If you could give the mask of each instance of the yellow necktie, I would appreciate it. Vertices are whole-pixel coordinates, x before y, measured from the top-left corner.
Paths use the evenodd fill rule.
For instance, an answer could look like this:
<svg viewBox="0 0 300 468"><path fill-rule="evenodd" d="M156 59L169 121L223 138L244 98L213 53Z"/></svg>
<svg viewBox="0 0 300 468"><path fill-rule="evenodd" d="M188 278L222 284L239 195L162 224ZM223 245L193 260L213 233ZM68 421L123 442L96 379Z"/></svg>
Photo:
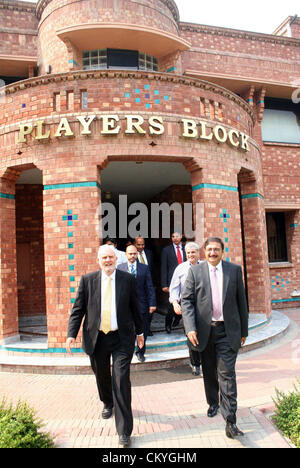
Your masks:
<svg viewBox="0 0 300 468"><path fill-rule="evenodd" d="M112 290L112 286L111 284L112 278L109 276L107 280L107 285L104 297L103 305L103 309L101 315L101 329L106 335L110 330L111 332L111 310Z"/></svg>
<svg viewBox="0 0 300 468"><path fill-rule="evenodd" d="M142 253L139 254L139 259L140 263L145 264L145 263Z"/></svg>

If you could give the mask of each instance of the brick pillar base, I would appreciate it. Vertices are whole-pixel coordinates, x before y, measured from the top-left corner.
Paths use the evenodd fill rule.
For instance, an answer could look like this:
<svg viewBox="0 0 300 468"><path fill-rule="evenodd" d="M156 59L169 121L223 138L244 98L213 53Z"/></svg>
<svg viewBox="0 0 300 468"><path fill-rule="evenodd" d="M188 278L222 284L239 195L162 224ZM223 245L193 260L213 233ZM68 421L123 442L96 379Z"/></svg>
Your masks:
<svg viewBox="0 0 300 468"><path fill-rule="evenodd" d="M99 184L95 182L81 182L79 183L45 185L44 190L44 230L46 294L48 341L48 348L60 348L65 346L69 314L75 299L80 277L84 274L97 270L99 266L97 262L97 251L99 244L99 232L97 228L100 198Z"/></svg>

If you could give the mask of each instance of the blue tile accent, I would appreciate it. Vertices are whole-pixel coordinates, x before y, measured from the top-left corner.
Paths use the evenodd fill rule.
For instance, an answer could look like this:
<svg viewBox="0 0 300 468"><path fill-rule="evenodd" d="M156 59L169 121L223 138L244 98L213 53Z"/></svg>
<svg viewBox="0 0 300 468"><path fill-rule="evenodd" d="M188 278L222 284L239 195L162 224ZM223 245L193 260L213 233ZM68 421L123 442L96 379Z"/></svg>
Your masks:
<svg viewBox="0 0 300 468"><path fill-rule="evenodd" d="M159 90L154 90L154 94L157 95L159 95Z"/></svg>
<svg viewBox="0 0 300 468"><path fill-rule="evenodd" d="M80 182L66 183L54 184L46 185L44 186L44 190L52 190L68 188L88 187L99 187L97 188L101 189L100 183L92 181L90 182ZM70 210L71 212L72 215L72 210Z"/></svg>
<svg viewBox="0 0 300 468"><path fill-rule="evenodd" d="M125 93L125 97L128 98L130 98L130 93L126 92L128 93Z"/></svg>
<svg viewBox="0 0 300 468"><path fill-rule="evenodd" d="M140 93L140 89L135 89L135 93L138 94Z"/></svg>
<svg viewBox="0 0 300 468"><path fill-rule="evenodd" d="M147 84L144 86L145 90L149 90L150 89L150 85Z"/></svg>
<svg viewBox="0 0 300 468"><path fill-rule="evenodd" d="M167 96L164 96L164 100L168 101L169 100L169 96L165 95Z"/></svg>
<svg viewBox="0 0 300 468"><path fill-rule="evenodd" d="M285 299L273 300L271 302L272 304L279 303L284 303L291 302L300 301L300 298L293 298L289 299Z"/></svg>
<svg viewBox="0 0 300 468"><path fill-rule="evenodd" d="M73 59L71 59L67 62L73 64L77 67L78 67L78 63Z"/></svg>
<svg viewBox="0 0 300 468"><path fill-rule="evenodd" d="M155 99L155 104L160 104L160 100L159 99Z"/></svg>
<svg viewBox="0 0 300 468"><path fill-rule="evenodd" d="M248 194L242 195L242 199L248 199L257 198L264 199L264 198L261 194L257 193L252 193L254 194Z"/></svg>
<svg viewBox="0 0 300 468"><path fill-rule="evenodd" d="M140 103L141 101L141 99L139 98L137 98L135 99L136 103Z"/></svg>
<svg viewBox="0 0 300 468"><path fill-rule="evenodd" d="M10 194L0 193L0 198L5 199L10 199L14 200L15 198L15 196Z"/></svg>
<svg viewBox="0 0 300 468"><path fill-rule="evenodd" d="M146 103L145 107L147 108L145 109L150 109L151 107L150 103Z"/></svg>
<svg viewBox="0 0 300 468"><path fill-rule="evenodd" d="M222 185L215 184L211 184L203 183L205 184L200 184L192 187L192 191L194 191L204 189L206 188L211 189L217 189L227 191L239 192L237 187Z"/></svg>

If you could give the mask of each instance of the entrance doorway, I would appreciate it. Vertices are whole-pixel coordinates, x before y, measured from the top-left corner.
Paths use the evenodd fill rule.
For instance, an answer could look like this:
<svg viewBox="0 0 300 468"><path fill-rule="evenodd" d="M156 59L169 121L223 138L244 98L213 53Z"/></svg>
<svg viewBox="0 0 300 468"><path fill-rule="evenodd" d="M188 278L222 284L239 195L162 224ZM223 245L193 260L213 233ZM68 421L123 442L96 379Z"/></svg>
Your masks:
<svg viewBox="0 0 300 468"><path fill-rule="evenodd" d="M45 282L44 253L43 205L43 189L42 172L36 168L32 168L27 170L22 171L16 183L16 193L15 197L16 209L16 245L17 267L18 312L19 334L26 337L27 340L29 336L43 337L47 336L46 307Z"/></svg>
<svg viewBox="0 0 300 468"><path fill-rule="evenodd" d="M182 207L182 217L187 204L190 208L190 221L192 225L192 191L190 175L182 163L164 162L151 162L133 161L127 162L111 161L101 173L102 205L108 203L114 205L116 216L116 229L110 237L117 238L117 249L125 251L127 242L132 242L135 237L129 229L132 221L138 234L145 238L146 248L152 250L155 268L154 281L157 293L158 307L163 313L166 308L166 301L165 294L161 293L160 280L160 261L162 248L170 244L170 236L177 226L174 212L170 209L170 217L167 221L168 235L164 229L164 213L160 214L158 231L157 226L153 226L152 209L159 204L171 205L175 203ZM148 216L146 226L133 223L139 213L135 211L136 204L142 204ZM124 233L124 226L119 225L124 221L124 210L127 210L127 225ZM134 214L130 214L130 207L133 207ZM182 241L192 240L184 236ZM181 224L184 229L184 221L181 217ZM102 232L104 240L107 232Z"/></svg>

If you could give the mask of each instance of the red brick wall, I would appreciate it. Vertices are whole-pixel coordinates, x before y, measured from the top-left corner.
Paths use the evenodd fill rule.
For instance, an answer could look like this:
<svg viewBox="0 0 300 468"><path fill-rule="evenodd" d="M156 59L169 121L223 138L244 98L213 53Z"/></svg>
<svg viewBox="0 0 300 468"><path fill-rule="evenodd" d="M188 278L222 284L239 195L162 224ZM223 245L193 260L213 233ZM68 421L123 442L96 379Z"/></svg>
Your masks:
<svg viewBox="0 0 300 468"><path fill-rule="evenodd" d="M35 15L35 5L27 2L19 2L12 0L8 1L2 0L0 4L0 55L27 56L31 56L35 57L37 54L37 33L38 21Z"/></svg>
<svg viewBox="0 0 300 468"><path fill-rule="evenodd" d="M231 77L242 77L265 81L291 82L300 76L299 52L300 48L300 42L296 40L261 34L249 33L208 26L201 26L185 23L180 23L181 36L192 44L192 48L182 53L183 70L193 70L203 74L229 75Z"/></svg>

